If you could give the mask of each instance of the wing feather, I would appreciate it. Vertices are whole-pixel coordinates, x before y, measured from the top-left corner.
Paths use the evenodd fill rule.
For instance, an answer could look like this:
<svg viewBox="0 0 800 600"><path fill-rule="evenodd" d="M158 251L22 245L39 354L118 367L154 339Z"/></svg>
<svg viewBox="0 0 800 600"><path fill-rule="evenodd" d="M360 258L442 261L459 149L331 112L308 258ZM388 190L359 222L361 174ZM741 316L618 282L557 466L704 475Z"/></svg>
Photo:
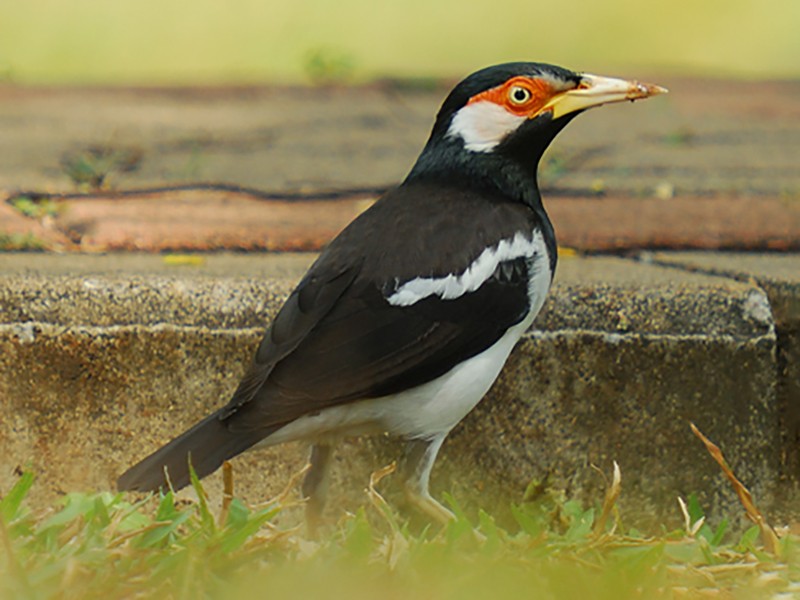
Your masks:
<svg viewBox="0 0 800 600"><path fill-rule="evenodd" d="M314 328L313 335L305 338L287 355L275 364L254 398L246 420L230 424L232 429L246 430L290 422L303 415L355 400L390 395L429 381L447 372L453 365L479 353L493 344L513 325L521 321L529 310L529 301L526 282L520 270L499 266L495 276L475 292L447 301L433 295L410 306L394 306L388 303L376 286L350 286ZM517 276L508 278L510 272Z"/></svg>
<svg viewBox="0 0 800 600"><path fill-rule="evenodd" d="M339 298L353 281L359 271L355 264L345 268L326 271L321 269L311 270L289 297L280 310L260 344L253 361L227 405L221 409L219 418L225 420L250 401L263 386L277 363L293 351L308 334L333 307Z"/></svg>

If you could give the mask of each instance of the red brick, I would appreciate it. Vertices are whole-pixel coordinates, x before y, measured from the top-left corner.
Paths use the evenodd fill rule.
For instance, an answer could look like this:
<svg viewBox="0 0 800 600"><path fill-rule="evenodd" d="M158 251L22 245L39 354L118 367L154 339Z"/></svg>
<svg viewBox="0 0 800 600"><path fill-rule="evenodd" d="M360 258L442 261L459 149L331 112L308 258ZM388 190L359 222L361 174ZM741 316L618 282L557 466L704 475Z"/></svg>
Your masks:
<svg viewBox="0 0 800 600"><path fill-rule="evenodd" d="M64 210L56 223L84 250L211 250L220 249L290 251L320 249L370 203L365 197L334 200L264 200L240 193L211 190L184 190L135 195L66 199ZM679 197L663 200L610 196L597 198L579 197L547 197L545 201L561 245L587 251L621 251L644 248L705 249L800 249L800 202L766 197Z"/></svg>
<svg viewBox="0 0 800 600"><path fill-rule="evenodd" d="M132 250L145 251L186 250L195 251L221 249L248 250L295 251L319 250L368 205L364 199L355 198L335 201L323 200L264 200L237 193L203 190L184 190L115 197L98 197L64 200L65 208L57 223L82 250Z"/></svg>
<svg viewBox="0 0 800 600"><path fill-rule="evenodd" d="M618 197L582 198L561 197L544 200L561 245L588 251L617 251L642 248L685 249L800 249L800 202L769 197L679 197L663 200Z"/></svg>

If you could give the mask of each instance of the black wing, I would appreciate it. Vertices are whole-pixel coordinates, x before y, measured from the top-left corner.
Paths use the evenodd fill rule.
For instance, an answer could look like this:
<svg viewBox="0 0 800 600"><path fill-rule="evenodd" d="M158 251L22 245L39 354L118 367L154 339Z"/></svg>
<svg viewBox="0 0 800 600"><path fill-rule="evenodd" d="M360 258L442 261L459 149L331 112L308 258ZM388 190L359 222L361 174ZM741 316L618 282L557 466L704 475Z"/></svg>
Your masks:
<svg viewBox="0 0 800 600"><path fill-rule="evenodd" d="M346 293L307 338L273 368L263 386L255 396L247 419L229 424L233 430L245 430L289 422L305 414L358 399L386 396L428 382L445 373L458 363L481 352L493 344L513 325L521 321L529 310L525 262L521 259L500 265L491 280L474 292L457 299L444 300L433 295L409 307L391 306L376 288L366 286Z"/></svg>
<svg viewBox="0 0 800 600"><path fill-rule="evenodd" d="M485 248L522 230L532 231L538 224L532 211L517 203L497 201L463 190L431 190L403 187L390 193L350 225L320 257L280 311L260 347L255 360L229 404L220 413L231 431L271 428L325 408L360 399L385 396L425 383L449 371L454 365L486 349L529 312L527 263L521 258L499 264L494 274L477 290L447 301L432 295L409 306L395 306L386 301L392 286L417 276L439 277L463 272ZM475 222L465 224L465 214Z"/></svg>
<svg viewBox="0 0 800 600"><path fill-rule="evenodd" d="M230 401L220 412L220 418L225 419L252 400L255 394L262 388L278 362L290 354L309 333L327 314L352 282L359 270L357 264L339 268L316 268L316 263L285 302L259 345L253 362L248 369Z"/></svg>

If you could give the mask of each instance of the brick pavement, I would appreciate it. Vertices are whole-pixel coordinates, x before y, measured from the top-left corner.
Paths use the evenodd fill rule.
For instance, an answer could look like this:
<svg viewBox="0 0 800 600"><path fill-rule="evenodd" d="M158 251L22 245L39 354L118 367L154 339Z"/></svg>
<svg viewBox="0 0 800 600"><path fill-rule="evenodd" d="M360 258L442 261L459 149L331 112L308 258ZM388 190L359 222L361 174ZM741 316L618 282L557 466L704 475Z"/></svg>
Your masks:
<svg viewBox="0 0 800 600"><path fill-rule="evenodd" d="M336 89L286 88L157 90L117 89L29 89L0 86L0 197L8 199L23 191L46 195L76 193L75 181L92 169L106 173L103 190L93 196L56 200L51 214L33 219L9 212L7 204L0 213L0 241L5 248L25 246L73 250L135 249L152 251L233 249L292 250L318 248L366 205L366 200L403 177L426 138L436 108L447 88L419 91L374 86ZM800 102L800 82L745 82L655 77L672 89L668 96L632 106L611 106L580 117L560 136L541 167L546 199L562 244L590 251L616 251L641 248L797 249L800 242ZM157 187L194 185L200 181L228 184L228 188L153 192ZM318 201L320 193L334 191L341 196L335 201ZM231 185L254 189L258 194L231 191ZM114 195L136 189L151 190L141 194ZM264 202L261 192L279 198ZM107 154L91 156L100 147Z"/></svg>

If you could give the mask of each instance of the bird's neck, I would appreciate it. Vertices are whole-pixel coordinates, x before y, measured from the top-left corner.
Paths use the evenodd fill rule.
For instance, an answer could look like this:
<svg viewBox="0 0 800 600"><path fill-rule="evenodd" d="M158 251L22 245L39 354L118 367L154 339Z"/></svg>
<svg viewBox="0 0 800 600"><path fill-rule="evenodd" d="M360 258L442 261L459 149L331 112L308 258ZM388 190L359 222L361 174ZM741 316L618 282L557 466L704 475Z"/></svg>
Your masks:
<svg viewBox="0 0 800 600"><path fill-rule="evenodd" d="M499 194L509 199L523 203L535 209L542 207L537 180L537 171L538 159L530 162L526 165L494 153L466 152L458 141L447 139L430 139L406 179L406 183L421 182L434 182L446 185L454 185L486 190L491 195Z"/></svg>
<svg viewBox="0 0 800 600"><path fill-rule="evenodd" d="M406 179L404 184L425 183L463 187L473 190L485 190L488 197L503 197L528 206L535 214L549 247L551 266L554 270L556 262L556 247L554 230L542 202L537 179L538 157L524 162L511 159L505 156L491 153L467 152L452 140L430 140Z"/></svg>

